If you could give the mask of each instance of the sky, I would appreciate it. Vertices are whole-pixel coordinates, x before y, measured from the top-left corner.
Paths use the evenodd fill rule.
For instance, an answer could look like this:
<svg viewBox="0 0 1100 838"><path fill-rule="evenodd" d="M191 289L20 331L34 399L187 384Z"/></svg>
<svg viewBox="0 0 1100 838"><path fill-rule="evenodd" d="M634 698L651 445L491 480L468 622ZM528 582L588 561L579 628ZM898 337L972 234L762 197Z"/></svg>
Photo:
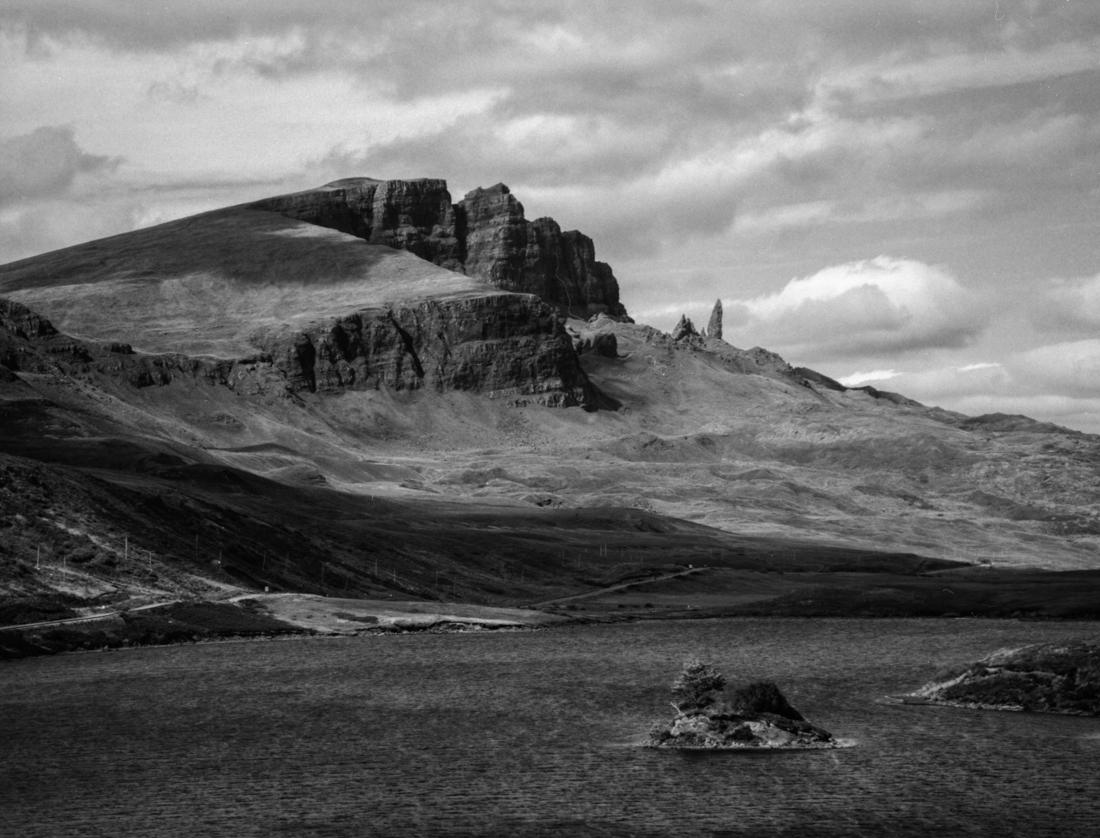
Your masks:
<svg viewBox="0 0 1100 838"><path fill-rule="evenodd" d="M218 207L312 187L343 177L444 177L456 202L474 187L506 182L532 219L547 215L594 238L598 258L612 265L633 318L668 331L684 313L702 327L716 299L723 300L726 340L742 349L759 345L854 386L866 384L967 414L1017 413L1100 434L1100 4L1089 0L677 0L614 2L286 0L4 0L0 5L0 263Z"/></svg>

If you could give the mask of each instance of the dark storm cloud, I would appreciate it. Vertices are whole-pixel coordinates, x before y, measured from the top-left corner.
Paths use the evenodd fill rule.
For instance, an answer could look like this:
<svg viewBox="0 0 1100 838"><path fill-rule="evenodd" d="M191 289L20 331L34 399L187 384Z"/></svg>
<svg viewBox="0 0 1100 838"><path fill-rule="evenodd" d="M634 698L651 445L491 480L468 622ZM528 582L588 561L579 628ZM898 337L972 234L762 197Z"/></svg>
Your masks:
<svg viewBox="0 0 1100 838"><path fill-rule="evenodd" d="M76 142L73 129L65 126L43 126L28 134L0 140L0 205L20 201L55 197L67 193L78 175L108 171L116 167L119 161L106 156L92 155L83 151Z"/></svg>

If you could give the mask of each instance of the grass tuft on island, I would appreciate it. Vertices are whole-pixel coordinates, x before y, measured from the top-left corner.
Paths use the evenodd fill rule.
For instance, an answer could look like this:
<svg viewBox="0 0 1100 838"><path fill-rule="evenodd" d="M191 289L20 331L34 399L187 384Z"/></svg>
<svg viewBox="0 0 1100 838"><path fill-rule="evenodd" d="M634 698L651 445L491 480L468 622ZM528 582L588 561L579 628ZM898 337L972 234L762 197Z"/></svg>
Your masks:
<svg viewBox="0 0 1100 838"><path fill-rule="evenodd" d="M646 747L697 750L750 749L793 750L825 749L843 747L829 732L808 722L785 698L774 683L765 681L751 683L735 690L728 698L723 698L726 678L711 666L693 657L686 661L681 672L671 687L676 715L670 722L656 724L643 743Z"/></svg>
<svg viewBox="0 0 1100 838"><path fill-rule="evenodd" d="M914 694L901 697L905 703L930 704L972 708L1085 715L1100 715L1100 640L1091 639L1065 644L1038 644L1016 649L999 650L977 662L944 670Z"/></svg>

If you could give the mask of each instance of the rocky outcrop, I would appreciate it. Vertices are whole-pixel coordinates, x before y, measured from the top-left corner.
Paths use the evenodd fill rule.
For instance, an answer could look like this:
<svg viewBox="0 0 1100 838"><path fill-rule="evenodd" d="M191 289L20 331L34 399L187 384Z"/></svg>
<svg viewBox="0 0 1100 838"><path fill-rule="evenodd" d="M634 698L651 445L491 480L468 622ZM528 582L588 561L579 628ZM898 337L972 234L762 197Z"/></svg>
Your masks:
<svg viewBox="0 0 1100 838"><path fill-rule="evenodd" d="M503 183L489 188L472 190L457 207L466 235L466 270L469 275L484 279L501 288L535 294L571 317L585 319L600 313L623 318L627 312L620 302L618 285L609 265L596 261L593 241L576 230L564 232L552 218L545 217L529 222L525 219L523 206Z"/></svg>
<svg viewBox="0 0 1100 838"><path fill-rule="evenodd" d="M50 321L21 304L7 299L0 299L0 326L23 338L47 337L58 333Z"/></svg>
<svg viewBox="0 0 1100 838"><path fill-rule="evenodd" d="M502 183L486 189L478 188L468 194L457 207L465 235L465 269L468 274L487 281L499 288L510 291L524 291L537 294L544 289L525 285L528 243L529 223L525 220L523 207Z"/></svg>
<svg viewBox="0 0 1100 838"><path fill-rule="evenodd" d="M1082 640L1068 643L1034 645L1019 649L998 651L980 661L944 672L913 695L900 698L905 703L934 704L989 709L1063 713L1077 715L1100 715L1100 640Z"/></svg>
<svg viewBox="0 0 1100 838"><path fill-rule="evenodd" d="M518 404L595 407L598 395L580 366L570 338L554 311L530 295L494 294L454 300L426 300L353 313L302 332L282 330L259 331L252 337L259 352L251 357L232 359L197 358L179 354L143 355L124 344L80 341L57 332L50 322L19 304L0 299L0 367L3 381L14 381L18 372L100 374L137 388L164 386L181 379L230 388L244 395L289 395L302 392L329 394L386 387L397 390L473 391Z"/></svg>
<svg viewBox="0 0 1100 838"><path fill-rule="evenodd" d="M377 181L366 177L336 181L316 190L267 199L247 206L252 209L273 212L357 236L369 242L404 249L438 265L482 279L504 290L536 295L567 316L585 319L600 313L626 319L626 311L619 299L619 288L610 266L596 260L593 240L577 231L563 231L551 217L527 221L522 205L504 184L475 189L454 205L444 180Z"/></svg>
<svg viewBox="0 0 1100 838"><path fill-rule="evenodd" d="M714 339L723 339L723 327L722 323L723 317L723 311L720 297L716 302L709 319L708 325L706 331L707 336Z"/></svg>
<svg viewBox="0 0 1100 838"><path fill-rule="evenodd" d="M243 384L245 376L236 374L247 368L253 370L271 360L260 357L235 360L196 358L178 354L138 355L126 344L81 341L57 331L50 321L18 303L0 299L0 381L13 382L19 373L42 375L65 374L93 375L97 374L116 379L136 388L166 385L179 378L201 381L211 385L233 386ZM276 386L269 379L263 389L270 390Z"/></svg>
<svg viewBox="0 0 1100 838"><path fill-rule="evenodd" d="M684 315L682 315L679 321L671 334L672 341L680 341L694 337L700 337L691 320Z"/></svg>
<svg viewBox="0 0 1100 838"><path fill-rule="evenodd" d="M273 212L359 237L369 242L406 250L443 267L461 271L464 255L460 233L456 228L456 215L445 180L436 179L381 181L368 178L352 178L331 183L319 189L266 199L248 206L253 209Z"/></svg>
<svg viewBox="0 0 1100 838"><path fill-rule="evenodd" d="M570 339L553 311L530 296L491 295L459 300L429 300L358 312L300 333L259 333L255 339L257 346L271 356L293 390L327 393L388 387L395 390L475 391L519 403L537 403L552 406L594 405L595 392L579 365Z"/></svg>
<svg viewBox="0 0 1100 838"><path fill-rule="evenodd" d="M712 668L696 660L690 660L673 686L673 692L680 701L673 705L677 714L671 722L659 724L650 732L645 743L648 747L686 749L820 749L842 747L829 732L806 721L771 682L755 682L736 690L727 701L722 695L726 679Z"/></svg>

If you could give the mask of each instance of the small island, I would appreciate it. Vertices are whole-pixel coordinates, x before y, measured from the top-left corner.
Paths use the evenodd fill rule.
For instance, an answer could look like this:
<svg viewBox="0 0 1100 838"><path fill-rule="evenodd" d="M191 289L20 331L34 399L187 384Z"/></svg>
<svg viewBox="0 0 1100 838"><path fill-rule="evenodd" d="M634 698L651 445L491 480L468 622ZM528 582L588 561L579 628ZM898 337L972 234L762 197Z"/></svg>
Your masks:
<svg viewBox="0 0 1100 838"><path fill-rule="evenodd" d="M945 670L914 694L900 697L903 702L913 704L934 704L969 708L1058 713L1077 715L1100 715L1100 640L1083 640L1069 643L1032 645L1016 649L999 650L977 662Z"/></svg>
<svg viewBox="0 0 1100 838"><path fill-rule="evenodd" d="M727 698L723 693L726 683L725 677L708 664L694 658L688 660L671 687L676 715L672 720L655 726L644 743L646 747L680 749L822 749L843 747L829 732L810 723L785 699L774 683L763 681L751 683L734 691Z"/></svg>

